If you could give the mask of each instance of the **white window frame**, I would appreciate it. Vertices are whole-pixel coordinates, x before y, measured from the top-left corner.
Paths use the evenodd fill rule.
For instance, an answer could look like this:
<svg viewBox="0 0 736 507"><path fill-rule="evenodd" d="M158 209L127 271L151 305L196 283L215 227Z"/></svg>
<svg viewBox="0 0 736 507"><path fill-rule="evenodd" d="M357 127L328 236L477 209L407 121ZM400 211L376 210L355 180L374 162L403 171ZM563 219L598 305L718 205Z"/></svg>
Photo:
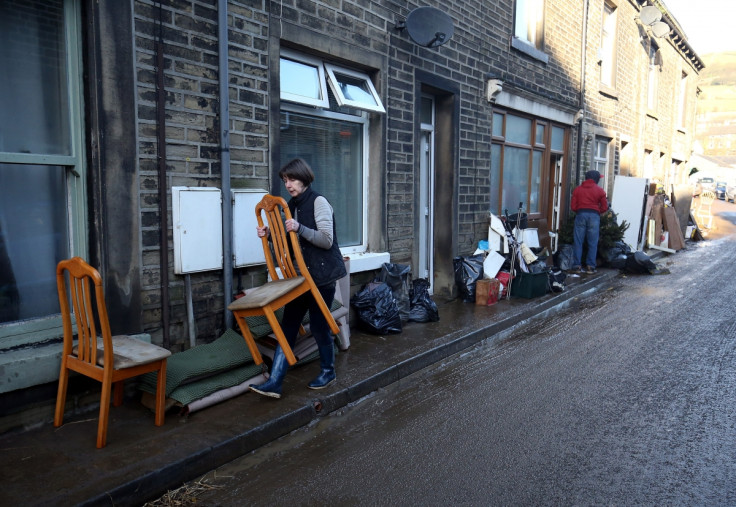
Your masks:
<svg viewBox="0 0 736 507"><path fill-rule="evenodd" d="M616 41L617 19L617 6L608 2L604 2L603 7L601 34L601 42L600 79L602 85L611 88L615 88L616 80Z"/></svg>
<svg viewBox="0 0 736 507"><path fill-rule="evenodd" d="M682 70L681 74L679 94L678 109L678 121L679 125L683 130L686 126L687 96L688 74Z"/></svg>
<svg viewBox="0 0 736 507"><path fill-rule="evenodd" d="M609 154L611 139L601 136L596 136L593 145L593 168L605 177L599 181L599 186L603 187L604 180L608 181L609 174L608 174L610 166L609 161L610 161ZM604 156L599 156L599 146L603 146L605 146L604 152Z"/></svg>
<svg viewBox="0 0 736 507"><path fill-rule="evenodd" d="M317 98L313 98L286 92L282 88L280 94L281 100L318 107L329 108L329 101L326 84L325 73L323 66L323 62L319 59L300 54L286 49L282 49L280 55L280 60L285 59L317 69L319 84L317 82L321 97Z"/></svg>
<svg viewBox="0 0 736 507"><path fill-rule="evenodd" d="M374 86L369 76L365 73L353 70L327 63L324 63L328 78L329 84L337 101L340 106L347 106L369 111L381 113L385 113L386 111ZM343 74L364 82L375 102L374 106L360 101L351 100L345 97L339 85L339 81L335 75L335 73Z"/></svg>
<svg viewBox="0 0 736 507"><path fill-rule="evenodd" d="M340 247L341 253L345 255L363 253L367 251L368 235L368 222L369 194L368 190L369 182L369 120L366 114L358 116L345 114L327 110L310 108L294 104L289 104L283 103L280 112L293 112L305 115L351 122L362 125L363 137L363 145L362 162L363 166L362 183L362 194L364 210L361 225L362 229L361 240L361 244L342 247Z"/></svg>
<svg viewBox="0 0 736 507"><path fill-rule="evenodd" d="M661 70L661 65L658 61L658 56L659 48L650 40L647 58L648 58L648 69L647 92L647 109L651 111L656 111L658 104L659 74L658 74Z"/></svg>
<svg viewBox="0 0 736 507"><path fill-rule="evenodd" d="M514 29L514 37L524 42L541 51L544 45L544 18L545 0L516 0L515 8Z"/></svg>

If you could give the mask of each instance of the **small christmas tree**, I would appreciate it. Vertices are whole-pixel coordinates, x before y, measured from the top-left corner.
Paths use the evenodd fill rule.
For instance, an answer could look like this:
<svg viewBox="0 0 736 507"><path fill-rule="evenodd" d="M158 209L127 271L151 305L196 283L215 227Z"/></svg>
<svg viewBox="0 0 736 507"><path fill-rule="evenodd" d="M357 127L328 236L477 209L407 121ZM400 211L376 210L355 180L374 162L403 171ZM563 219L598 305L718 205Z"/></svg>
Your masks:
<svg viewBox="0 0 736 507"><path fill-rule="evenodd" d="M598 246L598 254L599 256L614 246L617 242L622 240L625 232L629 227L630 224L624 220L620 225L617 222L617 215L610 209L601 215ZM571 212L567 220L560 229L559 233L560 243L565 244L574 244L574 238L573 233L574 229L575 213ZM585 258L587 247L583 243L583 253L582 258Z"/></svg>

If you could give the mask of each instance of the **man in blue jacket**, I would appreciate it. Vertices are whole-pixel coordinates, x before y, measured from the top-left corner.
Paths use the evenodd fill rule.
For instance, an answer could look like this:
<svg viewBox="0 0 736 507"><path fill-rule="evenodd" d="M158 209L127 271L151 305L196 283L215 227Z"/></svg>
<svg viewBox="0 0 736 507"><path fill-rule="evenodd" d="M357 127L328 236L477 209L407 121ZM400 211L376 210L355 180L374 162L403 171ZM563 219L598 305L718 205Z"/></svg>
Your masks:
<svg viewBox="0 0 736 507"><path fill-rule="evenodd" d="M573 233L574 241L572 273L595 273L596 269L597 246L599 238L600 220L600 215L608 210L608 203L605 191L598 185L601 175L597 170L591 170L585 173L586 180L573 191L571 202L571 209L576 213ZM581 264L584 241L587 246L587 252L584 272Z"/></svg>

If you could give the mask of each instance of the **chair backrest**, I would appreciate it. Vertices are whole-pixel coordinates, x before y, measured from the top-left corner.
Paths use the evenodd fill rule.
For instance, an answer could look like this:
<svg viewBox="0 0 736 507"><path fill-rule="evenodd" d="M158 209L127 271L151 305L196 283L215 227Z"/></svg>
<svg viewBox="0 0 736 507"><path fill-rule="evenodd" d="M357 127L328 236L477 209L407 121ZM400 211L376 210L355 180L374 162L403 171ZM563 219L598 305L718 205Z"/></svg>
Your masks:
<svg viewBox="0 0 736 507"><path fill-rule="evenodd" d="M56 272L58 293L62 317L64 334L63 355L72 354L74 333L72 319L72 311L75 318L77 328L78 346L77 356L79 360L96 367L98 359L98 340L102 339L104 343L104 365L113 365L113 353L112 340L104 297L101 277L98 271L78 256L58 263ZM90 287L90 281L94 289L94 297ZM66 280L67 273L69 278L68 287ZM98 325L101 336L98 338Z"/></svg>
<svg viewBox="0 0 736 507"><path fill-rule="evenodd" d="M703 191L700 197L700 204L701 208L705 207L709 207L713 203L716 198L715 193L711 191Z"/></svg>
<svg viewBox="0 0 736 507"><path fill-rule="evenodd" d="M270 276L274 280L281 278L292 278L300 275L306 278L311 282L311 277L304 262L298 240L297 232L292 231L287 234L284 221L292 218L290 211L286 202L282 197L266 194L256 206L255 210L258 223L261 228L264 224L263 215L265 214L270 233L272 252L269 246L269 241L267 237L262 238L262 243ZM280 277L276 267L282 272ZM296 266L293 264L296 259Z"/></svg>

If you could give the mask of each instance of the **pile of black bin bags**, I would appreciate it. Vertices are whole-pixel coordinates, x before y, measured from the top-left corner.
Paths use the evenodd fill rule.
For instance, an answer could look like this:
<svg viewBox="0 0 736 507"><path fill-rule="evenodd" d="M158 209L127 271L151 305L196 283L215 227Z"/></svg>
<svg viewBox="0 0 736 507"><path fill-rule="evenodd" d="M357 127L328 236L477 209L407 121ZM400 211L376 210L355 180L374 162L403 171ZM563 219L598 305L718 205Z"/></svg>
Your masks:
<svg viewBox="0 0 736 507"><path fill-rule="evenodd" d="M439 313L436 305L429 295L429 282L425 279L416 279L409 285L411 270L409 266L400 264L384 263L380 275L373 281L365 285L351 298L350 303L357 311L360 327L369 333L382 335L400 333L405 322L433 322L439 320Z"/></svg>
<svg viewBox="0 0 736 507"><path fill-rule="evenodd" d="M481 253L467 257L457 257L453 259L454 275L460 298L465 302L476 302L476 282L484 277L483 265L487 253ZM546 258L540 254L535 261L526 265L528 274L541 276L542 282L541 292L534 293L541 295L542 292L562 292L565 288L566 273L557 267L551 267L547 265ZM508 274L511 265L508 253L501 270ZM515 278L525 275L517 266ZM526 295L520 297L535 297ZM514 297L514 290L510 295Z"/></svg>

